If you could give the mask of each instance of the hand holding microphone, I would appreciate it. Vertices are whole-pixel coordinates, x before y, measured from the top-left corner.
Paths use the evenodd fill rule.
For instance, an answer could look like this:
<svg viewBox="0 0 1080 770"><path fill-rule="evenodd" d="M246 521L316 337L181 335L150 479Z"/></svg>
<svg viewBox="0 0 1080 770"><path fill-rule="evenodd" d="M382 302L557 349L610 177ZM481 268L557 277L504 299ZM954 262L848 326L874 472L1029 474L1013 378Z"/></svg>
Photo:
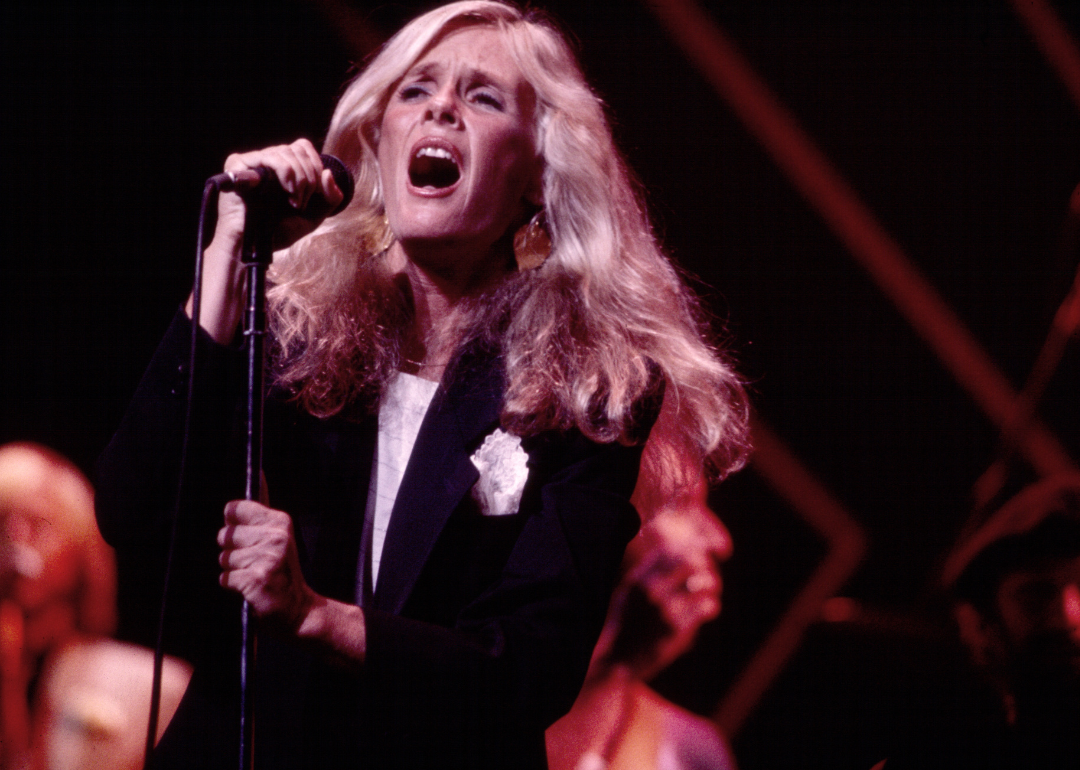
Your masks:
<svg viewBox="0 0 1080 770"><path fill-rule="evenodd" d="M199 323L218 342L229 343L239 322L244 281L242 266L239 259L249 212L258 206L263 220L274 222L273 246L279 249L288 246L315 228L321 220L343 209L352 197L353 180L342 163L331 156L321 156L309 139L300 139L292 143L228 156L223 173L211 178L220 191L217 222L212 242L206 249L203 279L203 304ZM191 301L186 308L191 315Z"/></svg>
<svg viewBox="0 0 1080 770"><path fill-rule="evenodd" d="M227 165L236 165L233 160L245 165L236 169L229 169L211 178L222 192L236 192L250 205L254 204L268 207L272 214L282 218L295 215L317 222L344 209L352 199L354 184L351 175L340 160L330 155L318 155L321 171L311 161L310 153L315 148L306 140L301 140L286 148L274 148L256 153L231 156ZM280 166L260 165L253 167L247 164L263 153L274 153L288 164ZM313 169L319 173L314 189L310 183Z"/></svg>
<svg viewBox="0 0 1080 770"><path fill-rule="evenodd" d="M247 223L249 210L258 210L264 221L275 226L275 248L283 248L311 230L324 218L344 208L352 194L352 178L341 162L331 156L321 156L309 139L300 139L292 143L230 155L225 162L224 172L211 178L221 192L218 208L218 223L214 237L215 242L234 247L240 243Z"/></svg>

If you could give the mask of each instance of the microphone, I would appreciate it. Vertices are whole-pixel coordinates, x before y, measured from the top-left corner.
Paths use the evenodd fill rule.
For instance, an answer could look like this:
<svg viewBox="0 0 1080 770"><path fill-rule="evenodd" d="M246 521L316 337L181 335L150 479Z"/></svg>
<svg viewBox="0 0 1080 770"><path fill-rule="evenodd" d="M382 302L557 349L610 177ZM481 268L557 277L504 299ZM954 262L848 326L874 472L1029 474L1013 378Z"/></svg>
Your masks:
<svg viewBox="0 0 1080 770"><path fill-rule="evenodd" d="M222 172L210 178L209 182L214 184L221 191L235 191L243 197L248 206L260 208L271 220L278 221L294 215L316 222L341 211L349 204L354 192L354 180L345 165L337 157L323 154L320 158L325 168L330 170L337 186L344 196L338 205L331 210L330 205L320 192L315 192L301 211L289 205L287 193L272 170L264 166L238 172Z"/></svg>

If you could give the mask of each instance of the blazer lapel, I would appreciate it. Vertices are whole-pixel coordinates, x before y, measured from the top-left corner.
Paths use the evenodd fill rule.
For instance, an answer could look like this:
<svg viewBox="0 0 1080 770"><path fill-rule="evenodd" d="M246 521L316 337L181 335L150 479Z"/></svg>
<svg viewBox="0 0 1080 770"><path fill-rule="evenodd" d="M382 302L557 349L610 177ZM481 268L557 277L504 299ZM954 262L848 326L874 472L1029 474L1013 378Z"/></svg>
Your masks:
<svg viewBox="0 0 1080 770"><path fill-rule="evenodd" d="M360 549L364 510L374 450L374 436L377 431L376 420L372 417L359 424L342 424L327 438L328 452L337 459L337 464L329 465L337 471L332 477L322 480L332 488L321 490L324 495L329 492L331 499L341 502L333 509L339 513L330 516L321 511L299 535L308 545L308 552L313 555L311 562L313 587L332 598L351 603L355 600L357 566Z"/></svg>
<svg viewBox="0 0 1080 770"><path fill-rule="evenodd" d="M393 613L401 611L450 515L480 476L469 458L482 438L498 425L503 389L503 377L497 360L472 358L459 363L459 374L448 390L437 394L423 422L401 484L387 532L374 599L376 608Z"/></svg>

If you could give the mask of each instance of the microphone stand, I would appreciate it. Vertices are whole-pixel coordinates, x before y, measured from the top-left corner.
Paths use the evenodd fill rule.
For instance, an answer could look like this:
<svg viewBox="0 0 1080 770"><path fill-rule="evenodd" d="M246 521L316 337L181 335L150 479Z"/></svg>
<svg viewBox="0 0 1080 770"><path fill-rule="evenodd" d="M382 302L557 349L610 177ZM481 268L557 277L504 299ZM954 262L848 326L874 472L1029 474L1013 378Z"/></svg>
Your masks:
<svg viewBox="0 0 1080 770"><path fill-rule="evenodd" d="M273 234L283 218L297 213L288 207L287 194L272 180L273 172L261 167L257 172L262 184L258 183L244 195L247 209L241 260L245 267L247 290L243 332L247 357L246 487L245 500L259 501L261 496L264 403L265 395L265 341L267 330L265 285L266 272L272 260ZM255 620L250 604L245 600L242 607L241 626L242 646L240 660L240 721L239 770L252 770L254 761L254 675L256 660L256 643ZM319 220L344 208L353 196L353 179L341 161L331 156L320 155L323 165L330 170L343 197L333 212L312 204L300 215ZM226 172L214 178L236 190L236 177Z"/></svg>
<svg viewBox="0 0 1080 770"><path fill-rule="evenodd" d="M264 396L265 392L265 339L267 331L265 285L266 271L272 260L272 230L275 222L266 205L249 205L241 257L247 280L247 300L245 308L243 332L247 357L246 485L245 500L260 500L262 457ZM254 755L254 676L256 653L255 619L250 604L244 600L241 621L242 645L240 663L240 770L252 770Z"/></svg>
<svg viewBox="0 0 1080 770"><path fill-rule="evenodd" d="M246 192L247 213L241 253L247 284L243 334L246 342L248 377L246 434L246 500L259 500L261 496L263 427L265 388L265 338L267 332L265 290L266 271L272 260L273 231L282 217L298 213L287 208L287 197L273 181L263 185L274 174L268 168L254 169L255 175L244 173L242 182L235 173L226 172L210 177L204 187L198 229L192 309L187 398L180 463L158 625L143 770L150 770L156 740L160 709L166 608L178 531L195 384L196 356L200 312L205 218L210 202L223 190ZM252 770L254 759L254 676L256 645L255 620L250 603L243 601L241 618L239 770ZM342 197L333 212L317 205L300 214L316 221L338 212L347 206L353 195L354 182L344 164L333 156L321 155L322 163L331 171Z"/></svg>

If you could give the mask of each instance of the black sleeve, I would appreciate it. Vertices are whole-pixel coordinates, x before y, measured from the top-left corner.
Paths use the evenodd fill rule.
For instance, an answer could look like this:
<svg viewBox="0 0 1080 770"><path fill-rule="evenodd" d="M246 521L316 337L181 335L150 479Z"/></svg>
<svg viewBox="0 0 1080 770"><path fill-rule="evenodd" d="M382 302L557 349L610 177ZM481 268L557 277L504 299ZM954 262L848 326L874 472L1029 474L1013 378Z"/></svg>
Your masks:
<svg viewBox="0 0 1080 770"><path fill-rule="evenodd" d="M176 503L187 396L191 322L179 311L158 347L115 434L98 461L96 476L96 512L102 535L117 551L119 575L120 637L153 646L169 536ZM209 632L216 614L224 602L232 606L217 584L216 533L220 527L223 504L229 499L243 496L243 458L237 450L242 415L236 395L245 378L242 352L219 345L200 329L197 348L194 410L179 521L177 551L184 557L174 565L173 585L180 588L170 595L172 626L185 633L170 634L170 651L195 662L200 652L193 641L195 632Z"/></svg>

